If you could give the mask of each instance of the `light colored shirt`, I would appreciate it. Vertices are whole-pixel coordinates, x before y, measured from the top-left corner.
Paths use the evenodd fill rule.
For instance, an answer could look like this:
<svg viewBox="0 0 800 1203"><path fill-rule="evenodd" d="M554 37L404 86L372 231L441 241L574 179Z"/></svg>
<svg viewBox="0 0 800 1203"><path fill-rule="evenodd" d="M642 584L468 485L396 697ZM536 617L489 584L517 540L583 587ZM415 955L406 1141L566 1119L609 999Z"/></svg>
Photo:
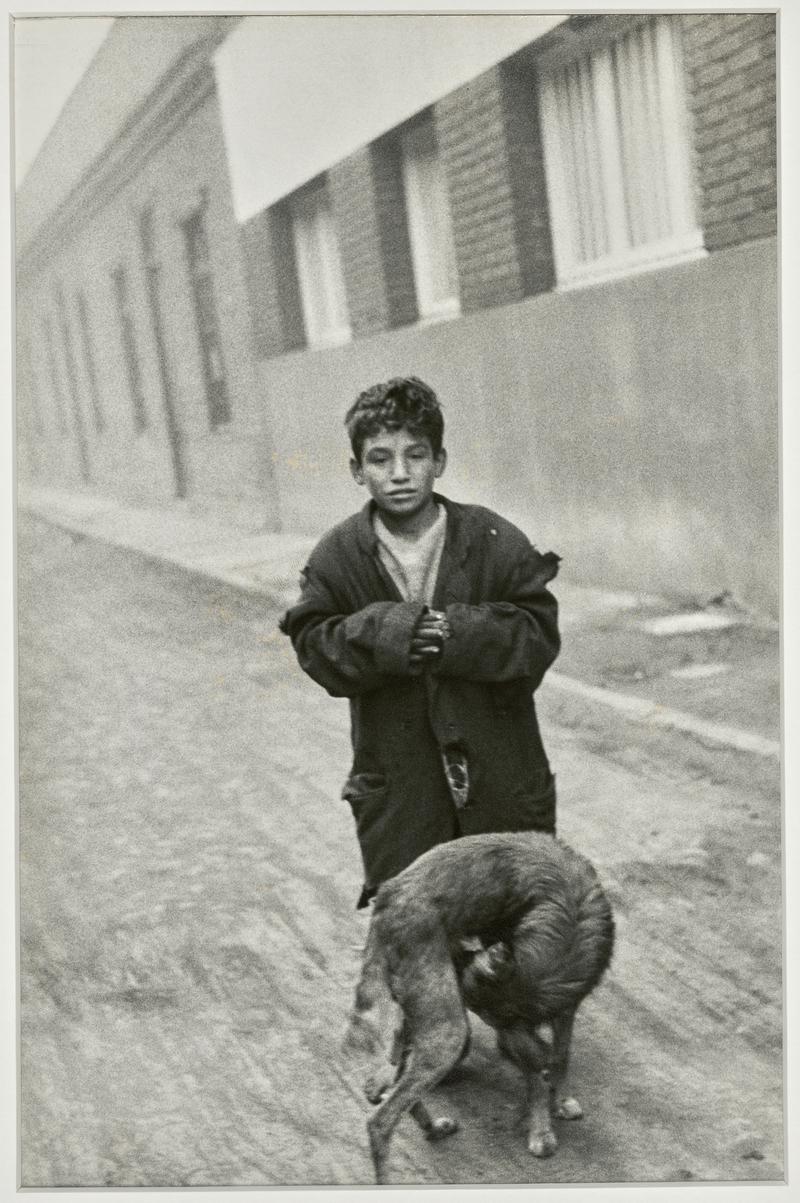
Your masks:
<svg viewBox="0 0 800 1203"><path fill-rule="evenodd" d="M381 561L406 601L420 601L432 604L446 533L446 509L437 503L437 516L431 527L420 535L397 535L389 531L377 512L374 517L373 522L378 541L378 550Z"/></svg>
<svg viewBox="0 0 800 1203"><path fill-rule="evenodd" d="M392 534L376 512L373 520L381 560L406 601L422 601L431 606L446 535L446 509L437 503L437 517L431 527L421 535L405 536ZM468 763L464 749L456 745L439 748L449 792L457 809L462 809L468 803L470 784Z"/></svg>

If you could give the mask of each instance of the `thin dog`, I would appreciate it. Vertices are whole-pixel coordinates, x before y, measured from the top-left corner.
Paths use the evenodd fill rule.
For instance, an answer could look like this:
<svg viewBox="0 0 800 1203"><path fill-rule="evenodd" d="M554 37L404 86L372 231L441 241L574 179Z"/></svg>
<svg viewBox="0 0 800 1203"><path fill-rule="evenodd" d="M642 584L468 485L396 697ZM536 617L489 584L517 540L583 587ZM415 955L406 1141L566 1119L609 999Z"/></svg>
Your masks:
<svg viewBox="0 0 800 1203"><path fill-rule="evenodd" d="M344 1048L367 1056L372 1064L365 1088L369 1100L378 1105L366 1124L377 1183L387 1183L389 1143L400 1118L408 1110L432 1140L458 1130L449 1118L433 1119L422 1101L423 1095L445 1077L466 1052L470 1041L466 1007L496 1029L499 1050L522 1070L527 1085L530 1151L539 1158L551 1155L558 1145L551 1118L578 1118L583 1112L566 1085L572 1026L577 1007L599 981L610 960L615 939L612 910L591 863L552 836L535 832L466 836L434 848L381 887L377 895ZM384 1052L383 1008L390 997L401 1008L403 1020L392 1054Z"/></svg>

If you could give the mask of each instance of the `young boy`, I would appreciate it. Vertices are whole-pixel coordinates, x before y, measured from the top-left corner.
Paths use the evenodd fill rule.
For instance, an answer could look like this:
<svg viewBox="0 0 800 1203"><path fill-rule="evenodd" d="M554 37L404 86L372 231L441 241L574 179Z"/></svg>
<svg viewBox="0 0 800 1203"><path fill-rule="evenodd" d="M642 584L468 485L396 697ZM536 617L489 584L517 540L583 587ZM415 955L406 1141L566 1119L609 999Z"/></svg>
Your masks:
<svg viewBox="0 0 800 1203"><path fill-rule="evenodd" d="M532 696L559 650L556 601L545 586L557 573L559 556L539 553L518 528L486 508L455 503L433 491L446 466L441 408L432 389L413 375L373 386L360 395L344 419L352 446L351 472L357 483L366 487L371 499L361 511L333 528L316 546L301 577L301 599L282 618L281 630L290 636L301 667L333 696L349 697L354 761L342 795L352 806L366 876L358 905L364 907L379 886L433 846L464 834L532 829L555 831L555 785L540 737Z"/></svg>

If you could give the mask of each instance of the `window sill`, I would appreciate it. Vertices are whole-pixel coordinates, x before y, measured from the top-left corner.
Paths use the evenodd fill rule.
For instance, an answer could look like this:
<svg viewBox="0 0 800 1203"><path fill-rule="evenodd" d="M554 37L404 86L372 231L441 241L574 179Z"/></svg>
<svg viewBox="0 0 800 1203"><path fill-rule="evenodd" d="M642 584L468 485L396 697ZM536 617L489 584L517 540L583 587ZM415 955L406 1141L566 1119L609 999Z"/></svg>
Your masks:
<svg viewBox="0 0 800 1203"><path fill-rule="evenodd" d="M640 248L624 256L608 256L589 264L582 264L563 273L557 284L557 291L567 291L612 281L707 257L708 253L704 245L702 232L698 229L679 240L675 239Z"/></svg>
<svg viewBox="0 0 800 1203"><path fill-rule="evenodd" d="M315 341L307 343L305 350L323 350L335 348L349 344L352 340L351 332L349 328L344 328L331 331L319 336Z"/></svg>
<svg viewBox="0 0 800 1203"><path fill-rule="evenodd" d="M438 306L427 313L419 315L417 324L420 326L426 326L454 319L460 316L460 305L458 300L453 300L442 303Z"/></svg>

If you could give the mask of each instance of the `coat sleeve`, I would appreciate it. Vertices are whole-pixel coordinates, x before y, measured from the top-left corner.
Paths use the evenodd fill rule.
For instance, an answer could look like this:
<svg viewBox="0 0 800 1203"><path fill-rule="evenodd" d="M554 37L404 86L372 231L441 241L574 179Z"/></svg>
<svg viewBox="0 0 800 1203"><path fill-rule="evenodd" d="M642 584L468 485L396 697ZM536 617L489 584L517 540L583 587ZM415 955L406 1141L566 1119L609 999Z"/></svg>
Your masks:
<svg viewBox="0 0 800 1203"><path fill-rule="evenodd" d="M290 637L301 668L334 697L351 697L373 690L386 683L387 677L416 675L408 660L413 629L423 610L423 604L386 601L375 602L348 614L327 578L312 564L308 564L301 578L301 596L299 602L286 613L280 623L280 629Z"/></svg>
<svg viewBox="0 0 800 1203"><path fill-rule="evenodd" d="M433 675L499 683L529 677L532 690L538 687L547 669L555 659L560 647L557 619L557 601L545 586L557 574L559 557L552 552L541 554L525 540L524 549L516 548L509 578L498 591L498 597L476 605L454 603L447 606L446 611L452 634L445 643L439 660L431 669Z"/></svg>

